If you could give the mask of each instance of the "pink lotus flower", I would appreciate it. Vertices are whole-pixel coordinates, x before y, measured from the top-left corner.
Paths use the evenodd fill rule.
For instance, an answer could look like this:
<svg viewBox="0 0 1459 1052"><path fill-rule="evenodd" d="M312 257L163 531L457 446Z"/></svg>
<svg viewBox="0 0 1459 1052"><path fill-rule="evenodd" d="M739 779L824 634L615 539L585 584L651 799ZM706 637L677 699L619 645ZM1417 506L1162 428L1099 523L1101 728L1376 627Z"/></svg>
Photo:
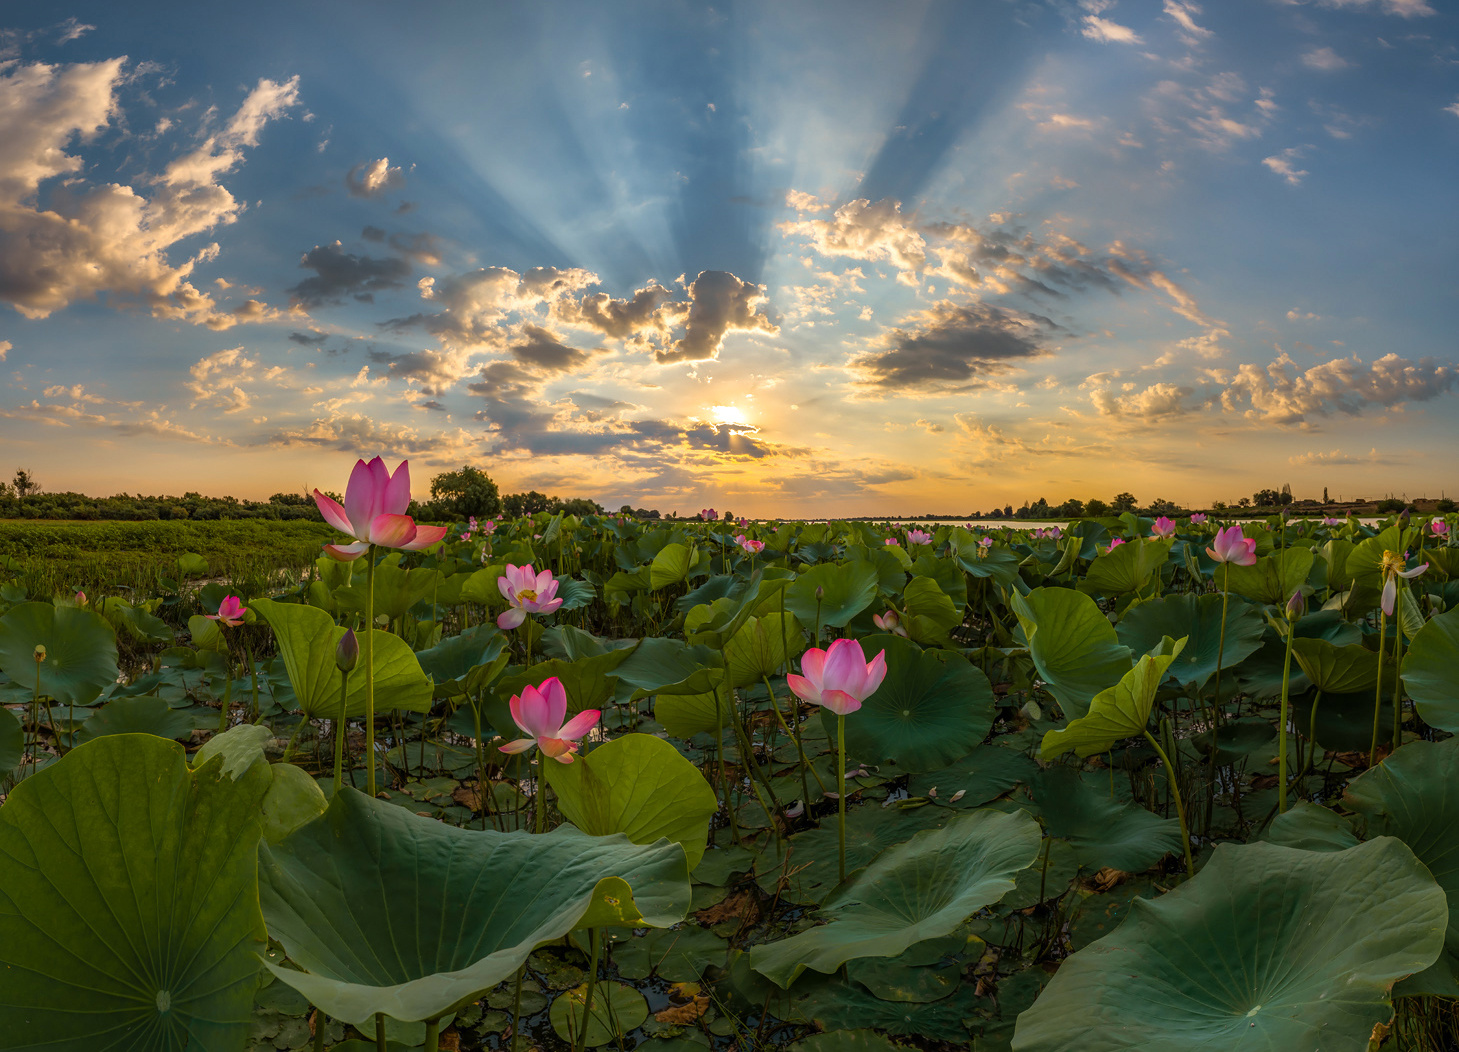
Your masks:
<svg viewBox="0 0 1459 1052"><path fill-rule="evenodd" d="M341 561L352 561L368 550L372 544L395 549L420 550L440 541L447 534L447 527L419 526L405 513L410 503L410 487L408 461L402 461L392 477L381 458L377 457L369 462L358 460L349 480L343 506L316 489L313 494L320 512L328 523L357 540L349 545L328 544L323 547L331 557Z"/></svg>
<svg viewBox="0 0 1459 1052"><path fill-rule="evenodd" d="M700 510L699 517L705 521L712 521L717 519L717 514L715 508L709 508Z"/></svg>
<svg viewBox="0 0 1459 1052"><path fill-rule="evenodd" d="M890 546L900 546L900 542L896 538L890 537L885 539L884 544Z"/></svg>
<svg viewBox="0 0 1459 1052"><path fill-rule="evenodd" d="M919 544L928 545L932 544L933 536L931 533L918 529L913 529L908 531L907 538L909 544L915 545Z"/></svg>
<svg viewBox="0 0 1459 1052"><path fill-rule="evenodd" d="M1430 526L1431 531L1435 536L1444 537L1448 535L1450 531L1450 527L1446 520L1437 518L1431 521Z"/></svg>
<svg viewBox="0 0 1459 1052"><path fill-rule="evenodd" d="M1123 538L1115 537L1117 538L1112 539L1106 551L1112 551L1117 547L1126 543Z"/></svg>
<svg viewBox="0 0 1459 1052"><path fill-rule="evenodd" d="M763 541L752 539L748 539L742 534L735 536L735 540L741 549L750 554L757 554L764 550L765 545Z"/></svg>
<svg viewBox="0 0 1459 1052"><path fill-rule="evenodd" d="M861 644L855 640L843 638L835 641L825 650L811 648L801 658L804 676L791 674L787 677L789 688L801 699L823 706L838 715L846 715L859 709L864 701L878 689L886 675L885 651L881 651L870 663L866 662Z"/></svg>
<svg viewBox="0 0 1459 1052"><path fill-rule="evenodd" d="M77 590L75 594L75 601L78 606L85 606L87 603L87 598L84 591Z"/></svg>
<svg viewBox="0 0 1459 1052"><path fill-rule="evenodd" d="M743 517L738 519L736 524L738 528L742 529L747 528L749 524L747 520Z"/></svg>
<svg viewBox="0 0 1459 1052"><path fill-rule="evenodd" d="M585 710L565 723L567 700L564 687L558 677L551 677L537 687L527 686L519 697L515 695L510 699L509 706L513 720L529 737L512 741L500 746L502 752L513 754L526 752L534 747L540 748L543 754L565 764L573 762L581 738L590 731L600 718L601 710L595 709Z"/></svg>
<svg viewBox="0 0 1459 1052"><path fill-rule="evenodd" d="M1225 529L1218 530L1212 546L1207 548L1208 555L1218 563L1233 563L1240 566L1250 566L1256 563L1256 540L1246 538L1243 533L1241 527L1233 525Z"/></svg>
<svg viewBox="0 0 1459 1052"><path fill-rule="evenodd" d="M1157 537L1163 538L1174 537L1176 530L1176 522L1165 516L1159 516L1152 525L1152 534Z"/></svg>
<svg viewBox="0 0 1459 1052"><path fill-rule="evenodd" d="M979 539L978 544L985 549L991 547L993 543L993 538L985 536Z"/></svg>
<svg viewBox="0 0 1459 1052"><path fill-rule="evenodd" d="M1190 517L1191 524L1196 525L1204 524L1209 517L1203 513L1193 513Z"/></svg>
<svg viewBox="0 0 1459 1052"><path fill-rule="evenodd" d="M908 638L908 631L901 626L900 616L896 610L888 610L885 614L873 615L873 622L877 627L886 632Z"/></svg>
<svg viewBox="0 0 1459 1052"><path fill-rule="evenodd" d="M203 615L208 619L217 621L229 627L236 627L243 623L243 616L246 612L247 608L243 606L240 599L236 596L228 596L220 603L218 613Z"/></svg>
<svg viewBox="0 0 1459 1052"><path fill-rule="evenodd" d="M479 526L480 533L481 532L489 535L494 533L497 527L497 520L488 520L484 523Z"/></svg>
<svg viewBox="0 0 1459 1052"><path fill-rule="evenodd" d="M497 618L497 626L503 630L510 630L522 624L529 613L548 614L558 609L564 601L555 597L559 584L550 570L535 571L530 563L520 568L509 563L506 567L505 575L498 578L499 591L511 606Z"/></svg>
<svg viewBox="0 0 1459 1052"><path fill-rule="evenodd" d="M1410 570L1404 570L1406 555L1385 550L1380 568L1384 582L1381 598L1381 607L1385 615L1392 616L1396 608L1397 578L1413 579L1425 572L1429 564L1425 563Z"/></svg>
<svg viewBox="0 0 1459 1052"><path fill-rule="evenodd" d="M1321 520L1323 525L1328 526L1333 526L1342 525L1345 520L1341 518L1329 517L1325 517Z"/></svg>

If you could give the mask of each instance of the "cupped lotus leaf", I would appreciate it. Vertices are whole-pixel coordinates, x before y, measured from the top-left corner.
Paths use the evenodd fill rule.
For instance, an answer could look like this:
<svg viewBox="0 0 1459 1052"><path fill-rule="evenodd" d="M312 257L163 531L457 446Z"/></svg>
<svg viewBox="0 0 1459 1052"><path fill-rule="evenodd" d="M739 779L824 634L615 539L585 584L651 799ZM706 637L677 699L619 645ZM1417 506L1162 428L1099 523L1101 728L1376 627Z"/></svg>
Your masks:
<svg viewBox="0 0 1459 1052"><path fill-rule="evenodd" d="M1454 671L1459 667L1459 606L1436 616L1414 635L1403 661L1403 680L1419 714L1429 725L1451 733L1459 733L1459 684Z"/></svg>
<svg viewBox="0 0 1459 1052"><path fill-rule="evenodd" d="M2 779L17 767L22 759L25 741L24 728L19 719L6 708L0 705L0 779Z"/></svg>
<svg viewBox="0 0 1459 1052"><path fill-rule="evenodd" d="M908 578L901 562L881 545L874 548L861 544L847 546L845 556L848 562L865 562L873 566L877 573L878 590L885 595L892 596L900 594L905 586Z"/></svg>
<svg viewBox="0 0 1459 1052"><path fill-rule="evenodd" d="M389 554L376 564L374 580L374 616L386 615L392 622L401 618L415 605L430 596L442 579L440 572L433 569L419 568L405 569L400 565L401 557L397 554ZM367 567L362 560L354 574L353 585L335 590L332 597L342 611L360 614L365 612L368 595L367 586Z"/></svg>
<svg viewBox="0 0 1459 1052"><path fill-rule="evenodd" d="M1294 636L1292 643L1293 657L1314 687L1326 693L1353 693L1373 688L1377 684L1379 672L1378 654L1358 644L1336 646L1325 639Z"/></svg>
<svg viewBox="0 0 1459 1052"><path fill-rule="evenodd" d="M542 761L544 775L556 794L562 814L582 831L596 837L621 833L637 844L653 844L663 837L682 845L691 871L705 852L709 820L719 807L716 795L697 768L672 745L655 735L632 733L596 746L570 764Z"/></svg>
<svg viewBox="0 0 1459 1052"><path fill-rule="evenodd" d="M1365 1052L1374 1025L1390 1018L1389 989L1397 979L1427 967L1440 952L1448 914L1443 893L1409 848L1396 838L1386 837L1339 852L1314 852L1261 843L1240 846L1218 845L1206 866L1186 884L1154 900L1136 900L1118 930L1068 958L1033 1007L1019 1017L1013 1041L1014 1052L1114 1052L1119 1049L1151 1052Z"/></svg>
<svg viewBox="0 0 1459 1052"><path fill-rule="evenodd" d="M917 772L941 769L969 754L981 743L994 721L994 695L986 676L963 656L944 650L924 651L913 642L894 635L873 635L860 640L868 660L884 649L887 674L879 689L845 720L847 754L860 762L895 764L900 771ZM823 708L821 717L829 733L835 728L836 718Z"/></svg>
<svg viewBox="0 0 1459 1052"><path fill-rule="evenodd" d="M870 562L855 561L842 564L827 563L814 566L791 583L785 593L785 607L805 625L813 627L843 627L874 602L877 596L880 577L876 567Z"/></svg>
<svg viewBox="0 0 1459 1052"><path fill-rule="evenodd" d="M963 617L950 597L935 579L929 576L914 576L904 590L905 629L914 641L926 644L938 644L946 641L951 630L962 623Z"/></svg>
<svg viewBox="0 0 1459 1052"><path fill-rule="evenodd" d="M1146 653L1117 684L1094 697L1087 715L1071 722L1068 726L1046 732L1041 747L1041 756L1045 761L1072 750L1081 758L1108 751L1120 739L1144 735L1159 686L1184 647L1185 639L1173 640L1167 635L1156 652Z"/></svg>
<svg viewBox="0 0 1459 1052"><path fill-rule="evenodd" d="M1132 803L1123 803L1111 798L1107 778L1081 778L1079 773L1067 767L1051 767L1041 772L1032 787L1034 800L1038 803L1048 835L1068 841L1082 867L1093 870L1107 867L1127 872L1139 872L1155 864L1168 853L1180 853L1180 824L1177 818L1164 819Z"/></svg>
<svg viewBox="0 0 1459 1052"><path fill-rule="evenodd" d="M132 606L120 597L105 597L94 604L94 608L111 624L115 631L138 642L172 644L175 638L172 627L145 608Z"/></svg>
<svg viewBox="0 0 1459 1052"><path fill-rule="evenodd" d="M1449 920L1444 952L1430 969L1404 983L1399 993L1459 997L1459 737L1439 742L1414 741L1404 745L1378 765L1349 783L1342 801L1344 807L1357 813L1354 820L1367 838L1391 836L1402 840L1425 866L1447 896Z"/></svg>
<svg viewBox="0 0 1459 1052"><path fill-rule="evenodd" d="M479 624L443 640L435 646L415 653L423 671L432 678L435 697L442 698L455 697L467 691L466 680L471 671L494 660L506 646L506 639L493 624Z"/></svg>
<svg viewBox="0 0 1459 1052"><path fill-rule="evenodd" d="M1286 811L1277 815L1271 822L1261 839L1277 845L1311 851L1340 851L1357 845L1359 841L1350 822L1331 809L1306 801L1297 801Z"/></svg>
<svg viewBox="0 0 1459 1052"><path fill-rule="evenodd" d="M561 994L554 1000L549 1012L549 1021L560 1038L576 1047L580 1041L587 1047L598 1047L620 1039L627 1033L643 1024L648 1016L648 1005L643 995L629 985L618 982L598 982L593 989L593 1001L590 1011L587 1004L587 984L582 984ZM586 1022L586 1034L581 1030Z"/></svg>
<svg viewBox="0 0 1459 1052"><path fill-rule="evenodd" d="M1256 563L1250 566L1242 566L1231 563L1222 564L1214 575L1217 587L1237 593L1265 604L1282 605L1306 583L1312 571L1315 556L1311 548L1300 547L1283 549L1258 557Z"/></svg>
<svg viewBox="0 0 1459 1052"><path fill-rule="evenodd" d="M696 734L720 731L733 725L734 716L732 691L724 681L721 671L720 681L705 692L689 694L662 692L656 696L654 712L656 718L670 735L681 738L689 738Z"/></svg>
<svg viewBox="0 0 1459 1052"><path fill-rule="evenodd" d="M1270 720L1259 717L1243 717L1224 720L1214 735L1218 764L1232 764L1266 747L1276 736L1276 728ZM1208 730L1192 737L1192 742L1203 755L1209 756L1212 748L1212 733Z"/></svg>
<svg viewBox="0 0 1459 1052"><path fill-rule="evenodd" d="M784 618L777 612L746 620L724 645L724 657L730 686L745 687L773 674L786 663L788 657L797 657L806 647L803 629L794 614L787 612Z"/></svg>
<svg viewBox="0 0 1459 1052"><path fill-rule="evenodd" d="M1019 556L1007 547L996 545L986 547L980 544L980 536L959 527L953 531L952 541L955 547L955 558L962 569L974 578L988 578L1001 587L1010 587L1019 576Z"/></svg>
<svg viewBox="0 0 1459 1052"><path fill-rule="evenodd" d="M210 738L193 757L191 763L194 769L199 769L215 757L222 757L223 771L231 776L236 777L255 763L266 763L265 748L274 736L267 727L251 724L240 724Z"/></svg>
<svg viewBox="0 0 1459 1052"><path fill-rule="evenodd" d="M317 781L300 768L290 763L278 763L267 766L272 779L261 805L263 837L270 843L277 843L295 830L324 812L327 807L327 801Z"/></svg>
<svg viewBox="0 0 1459 1052"><path fill-rule="evenodd" d="M39 663L41 693L63 704L87 705L96 699L106 687L116 682L118 675L116 639L113 629L100 615L89 609L25 601L11 608L0 620L0 667L12 681L30 692L35 688L37 669L36 646L45 646L45 659Z"/></svg>
<svg viewBox="0 0 1459 1052"><path fill-rule="evenodd" d="M667 841L640 847L622 836L591 837L565 826L547 835L466 830L449 826L347 788L333 798L327 811L276 844L259 847L260 895L270 934L304 972L268 964L275 976L293 986L328 1015L357 1026L368 1025L377 1010L402 1021L430 1020L472 1001L514 973L536 946L583 926L666 926L683 919L691 897L683 849Z"/></svg>
<svg viewBox="0 0 1459 1052"><path fill-rule="evenodd" d="M929 553L924 553L916 558L913 565L914 577L924 577L935 581L940 591L948 597L959 612L959 619L967 604L967 577L956 561L951 559L939 558Z"/></svg>
<svg viewBox="0 0 1459 1052"><path fill-rule="evenodd" d="M339 710L341 674L336 665L336 647L346 632L327 613L309 606L255 598L250 606L271 625L300 709L307 717L333 717ZM427 711L431 706L433 687L410 648L399 636L374 629L375 707L377 712L398 709L406 711ZM346 716L362 717L366 710L367 678L360 664L349 678ZM365 639L359 639L361 663L366 651Z"/></svg>
<svg viewBox="0 0 1459 1052"><path fill-rule="evenodd" d="M695 565L695 550L689 546L681 543L671 543L666 545L653 556L649 571L650 587L655 591L685 581L689 576Z"/></svg>
<svg viewBox="0 0 1459 1052"><path fill-rule="evenodd" d="M178 557L176 564L180 575L184 577L206 577L209 571L209 563L204 557L198 554L188 552Z"/></svg>
<svg viewBox="0 0 1459 1052"><path fill-rule="evenodd" d="M1088 572L1079 585L1081 591L1113 597L1144 589L1168 559L1174 538L1136 538L1136 539L1113 548L1098 556L1091 562Z"/></svg>
<svg viewBox="0 0 1459 1052"><path fill-rule="evenodd" d="M1036 588L1025 597L1010 592L1010 603L1023 629L1035 667L1069 718L1084 716L1094 695L1114 684L1131 668L1132 656L1129 648L1120 643L1115 629L1090 596L1065 588Z"/></svg>
<svg viewBox="0 0 1459 1052"><path fill-rule="evenodd" d="M118 698L104 705L84 722L76 737L78 743L88 742L103 736L123 734L146 734L168 739L181 739L189 737L195 725L194 717L188 712L172 709L165 700L154 696Z"/></svg>
<svg viewBox="0 0 1459 1052"><path fill-rule="evenodd" d="M250 767L232 778L217 761L190 772L182 746L150 735L115 735L84 744L15 787L0 811L0 1016L0 1044L7 1048L108 1049L123 1052L241 1051L246 1046L266 932L256 899L260 803L270 782L265 768Z"/></svg>
<svg viewBox="0 0 1459 1052"><path fill-rule="evenodd" d="M659 693L661 689L675 687L678 693L693 694L708 691L716 680L723 677L723 659L721 653L707 646L691 645L666 637L650 637L644 639L628 659L614 670L619 679L635 688L634 699Z"/></svg>
<svg viewBox="0 0 1459 1052"><path fill-rule="evenodd" d="M1038 825L1026 812L977 811L952 818L944 828L923 832L881 854L865 870L842 886L818 915L829 922L782 940L757 945L751 949L751 967L785 989L807 968L829 974L849 960L864 957L895 957L919 941L949 934L977 910L996 902L1013 887L1015 874L1034 863L1042 838Z"/></svg>
<svg viewBox="0 0 1459 1052"><path fill-rule="evenodd" d="M1224 654L1221 643L1223 595L1212 593L1196 596L1185 592L1130 606L1116 628L1118 639L1136 653L1144 653L1158 645L1164 636L1187 637L1187 643L1177 660L1170 665L1168 674L1183 686L1202 686L1216 672L1218 657L1223 668L1231 669L1261 647L1265 625L1259 613L1239 597L1226 603Z"/></svg>
<svg viewBox="0 0 1459 1052"><path fill-rule="evenodd" d="M970 754L946 768L912 775L908 792L917 797L927 796L931 790L936 790L938 799L950 806L966 809L982 806L1020 783L1027 783L1039 770L1038 765L1023 753L1010 748L990 744L977 746Z"/></svg>
<svg viewBox="0 0 1459 1052"><path fill-rule="evenodd" d="M188 624L189 635L193 646L197 649L211 651L221 654L227 651L226 641L218 621L201 614L194 614L189 617Z"/></svg>

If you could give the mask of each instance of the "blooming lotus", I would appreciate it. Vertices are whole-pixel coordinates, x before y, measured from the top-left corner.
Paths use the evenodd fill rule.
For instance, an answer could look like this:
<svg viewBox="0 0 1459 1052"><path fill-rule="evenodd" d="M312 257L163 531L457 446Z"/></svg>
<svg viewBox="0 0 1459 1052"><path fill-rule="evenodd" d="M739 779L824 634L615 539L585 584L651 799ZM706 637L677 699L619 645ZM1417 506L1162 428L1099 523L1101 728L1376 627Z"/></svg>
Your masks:
<svg viewBox="0 0 1459 1052"><path fill-rule="evenodd" d="M481 532L489 535L495 532L498 524L497 520L488 520L477 528Z"/></svg>
<svg viewBox="0 0 1459 1052"><path fill-rule="evenodd" d="M900 546L900 542L894 537L889 537L884 540L884 545L893 546Z"/></svg>
<svg viewBox="0 0 1459 1052"><path fill-rule="evenodd" d="M1212 546L1207 548L1208 555L1218 563L1233 563L1240 566L1250 566L1256 563L1256 540L1247 538L1243 534L1241 527L1233 525L1217 532Z"/></svg>
<svg viewBox="0 0 1459 1052"><path fill-rule="evenodd" d="M744 517L740 517L736 524L738 528L743 529L748 527L749 523Z"/></svg>
<svg viewBox="0 0 1459 1052"><path fill-rule="evenodd" d="M327 544L323 547L331 557L341 561L352 561L368 550L371 545L408 550L420 550L441 540L448 531L447 527L419 526L405 513L410 503L410 487L408 461L402 461L392 476L381 458L377 457L369 462L358 460L348 482L343 506L317 489L313 493L319 511L330 525L356 539L348 545Z"/></svg>
<svg viewBox="0 0 1459 1052"><path fill-rule="evenodd" d="M243 623L243 616L246 612L247 608L243 606L240 599L236 596L228 596L220 603L218 613L203 615L208 619L217 621L230 627L236 627Z"/></svg>
<svg viewBox="0 0 1459 1052"><path fill-rule="evenodd" d="M1165 516L1160 516L1154 522L1152 528L1152 534L1157 537L1163 538L1174 537L1176 530L1176 522Z"/></svg>
<svg viewBox="0 0 1459 1052"><path fill-rule="evenodd" d="M564 687L558 677L551 677L536 687L528 685L519 696L515 695L510 699L509 706L513 720L529 737L508 742L499 747L502 752L514 754L526 752L534 747L540 748L543 754L565 764L572 762L581 740L599 720L602 711L595 709L585 710L565 722L567 700Z"/></svg>
<svg viewBox="0 0 1459 1052"><path fill-rule="evenodd" d="M1392 616L1395 612L1397 592L1397 578L1413 579L1425 572L1429 564L1425 563L1408 570L1403 569L1406 561L1405 555L1385 550L1380 567L1384 583L1381 596L1381 607L1385 615Z"/></svg>
<svg viewBox="0 0 1459 1052"><path fill-rule="evenodd" d="M1196 525L1204 524L1209 517L1203 513L1193 513L1190 517L1191 524Z"/></svg>
<svg viewBox="0 0 1459 1052"><path fill-rule="evenodd" d="M709 508L700 510L699 517L705 521L713 521L717 519L717 511L713 508Z"/></svg>
<svg viewBox="0 0 1459 1052"><path fill-rule="evenodd" d="M1449 525L1445 519L1436 518L1431 521L1430 526L1431 531L1435 536L1444 537L1448 535L1450 531Z"/></svg>
<svg viewBox="0 0 1459 1052"><path fill-rule="evenodd" d="M524 622L529 613L548 614L558 609L564 601L556 596L559 583L549 569L536 572L531 564L519 567L507 563L505 575L498 578L499 591L511 606L497 618L498 627L504 630L516 628Z"/></svg>
<svg viewBox="0 0 1459 1052"><path fill-rule="evenodd" d="M1106 551L1112 551L1117 547L1126 543L1123 538L1116 537L1112 539Z"/></svg>
<svg viewBox="0 0 1459 1052"><path fill-rule="evenodd" d="M978 544L985 549L991 547L994 542L992 538L987 536L979 538Z"/></svg>
<svg viewBox="0 0 1459 1052"><path fill-rule="evenodd" d="M737 544L741 549L750 554L757 554L764 550L765 545L763 541L752 539L748 539L744 534L739 534L734 538Z"/></svg>
<svg viewBox="0 0 1459 1052"><path fill-rule="evenodd" d="M815 648L806 651L801 660L804 675L789 674L787 681L792 692L805 701L820 705L841 716L855 711L878 689L886 675L885 651L881 651L871 662L866 662L860 642L845 638L834 641L826 650Z"/></svg>
<svg viewBox="0 0 1459 1052"><path fill-rule="evenodd" d="M919 544L928 545L932 544L933 536L931 533L918 529L913 529L908 531L907 538L909 544L915 545Z"/></svg>
<svg viewBox="0 0 1459 1052"><path fill-rule="evenodd" d="M873 621L876 626L886 632L908 638L908 632L901 624L901 618L896 610L889 610L884 614L873 615Z"/></svg>

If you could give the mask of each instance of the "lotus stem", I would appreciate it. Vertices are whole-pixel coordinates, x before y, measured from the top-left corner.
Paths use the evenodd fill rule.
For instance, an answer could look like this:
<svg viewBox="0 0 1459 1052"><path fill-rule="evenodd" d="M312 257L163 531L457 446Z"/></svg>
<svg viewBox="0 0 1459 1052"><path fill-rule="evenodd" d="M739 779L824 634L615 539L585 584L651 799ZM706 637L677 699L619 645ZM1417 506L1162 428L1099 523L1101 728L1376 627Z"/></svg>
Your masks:
<svg viewBox="0 0 1459 1052"><path fill-rule="evenodd" d="M517 970L515 981L512 1022L512 1035L510 1052L517 1052L521 1027L521 999L525 966L525 961Z"/></svg>
<svg viewBox="0 0 1459 1052"><path fill-rule="evenodd" d="M846 877L846 859L845 838L846 816L846 751L844 731L845 727L845 714L837 713L837 733L838 761L837 774L839 795L838 800L838 848L839 880L844 883Z"/></svg>
<svg viewBox="0 0 1459 1052"><path fill-rule="evenodd" d="M251 652L251 648L245 635L243 645L251 679L251 706L249 714L250 723L259 718L260 710L258 695L258 684L257 669Z"/></svg>
<svg viewBox="0 0 1459 1052"><path fill-rule="evenodd" d="M1395 751L1400 747L1402 732L1402 713L1401 709L1402 699L1402 653L1403 633L1402 602L1404 590L1400 583L1395 608L1395 635L1393 709L1394 724L1392 746Z"/></svg>
<svg viewBox="0 0 1459 1052"><path fill-rule="evenodd" d="M1295 624L1288 621L1279 718L1279 790L1280 794L1278 808L1279 813L1285 812L1287 800L1287 760L1289 701L1289 686L1295 628Z"/></svg>
<svg viewBox="0 0 1459 1052"><path fill-rule="evenodd" d="M333 777L333 795L338 795L342 786L343 762L347 744L346 722L348 681L350 672L341 670L341 681L339 711L335 718L335 743Z"/></svg>
<svg viewBox="0 0 1459 1052"><path fill-rule="evenodd" d="M367 792L372 799L376 797L377 787L376 783L374 678L375 671L374 654L374 603L375 547L372 543L366 551L367 565L367 586L365 640L366 684L366 703L365 724L367 759ZM380 1022L377 1036L380 1043L380 1052L385 1052L383 1041L383 1022Z"/></svg>
<svg viewBox="0 0 1459 1052"><path fill-rule="evenodd" d="M1368 764L1371 769L1376 763L1376 753L1378 745L1380 718L1382 703L1382 680L1383 662L1386 646L1386 613L1380 608L1380 613L1377 682L1375 689L1375 697L1372 736Z"/></svg>
<svg viewBox="0 0 1459 1052"><path fill-rule="evenodd" d="M439 1040L440 1018L427 1020L424 1044L424 1052L439 1052Z"/></svg>
<svg viewBox="0 0 1459 1052"><path fill-rule="evenodd" d="M225 691L220 710L220 716L218 730L219 735L228 729L231 704L231 691L233 678L231 664L231 652L227 650L225 645Z"/></svg>
<svg viewBox="0 0 1459 1052"><path fill-rule="evenodd" d="M1180 822L1182 844L1188 877L1194 875L1194 867L1190 849L1190 840L1185 812L1178 785L1178 774L1164 750L1147 729L1143 733L1149 743L1155 750L1165 767L1170 788Z"/></svg>
<svg viewBox="0 0 1459 1052"><path fill-rule="evenodd" d="M1211 789L1207 802L1206 824L1208 831L1211 824L1217 787L1217 760L1219 749L1219 736L1221 707L1220 694L1221 671L1224 660L1224 645L1229 599L1229 562L1224 564L1224 578L1222 590L1222 608L1218 647L1218 658L1215 676L1215 687L1211 707L1210 725L1212 740L1212 746L1209 762L1209 773Z"/></svg>
<svg viewBox="0 0 1459 1052"><path fill-rule="evenodd" d="M384 1013L377 1012L375 1015L375 1035L377 1052L388 1052L385 1028Z"/></svg>
<svg viewBox="0 0 1459 1052"><path fill-rule="evenodd" d="M584 1052L590 1023L601 948L600 930L594 926L589 933L591 958L585 999L583 1020L576 1047L576 1052ZM426 1052L434 1052L429 1048Z"/></svg>
<svg viewBox="0 0 1459 1052"><path fill-rule="evenodd" d="M326 1024L324 1013L316 1007L314 1015L314 1024L313 1047L314 1052L324 1052Z"/></svg>
<svg viewBox="0 0 1459 1052"><path fill-rule="evenodd" d="M778 702L767 674L762 677L777 720L788 736L793 739L799 757L800 777L802 784L804 804L809 807L809 796L808 781L806 773L809 764L800 739L798 715L793 712L794 730L787 725L778 707ZM817 775L818 785L820 781Z"/></svg>

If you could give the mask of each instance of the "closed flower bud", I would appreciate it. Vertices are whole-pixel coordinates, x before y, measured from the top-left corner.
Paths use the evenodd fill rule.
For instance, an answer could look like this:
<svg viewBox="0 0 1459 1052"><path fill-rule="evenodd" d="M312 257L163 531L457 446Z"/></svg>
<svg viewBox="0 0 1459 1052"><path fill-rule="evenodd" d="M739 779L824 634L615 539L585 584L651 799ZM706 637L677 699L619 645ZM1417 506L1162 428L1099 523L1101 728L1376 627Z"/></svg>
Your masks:
<svg viewBox="0 0 1459 1052"><path fill-rule="evenodd" d="M355 668L358 661L360 649L358 641L352 630L347 629L336 648L336 666L342 672L350 672Z"/></svg>
<svg viewBox="0 0 1459 1052"><path fill-rule="evenodd" d="M1286 617L1291 621L1297 621L1306 611L1307 604L1306 599L1300 589L1293 593L1286 605Z"/></svg>

